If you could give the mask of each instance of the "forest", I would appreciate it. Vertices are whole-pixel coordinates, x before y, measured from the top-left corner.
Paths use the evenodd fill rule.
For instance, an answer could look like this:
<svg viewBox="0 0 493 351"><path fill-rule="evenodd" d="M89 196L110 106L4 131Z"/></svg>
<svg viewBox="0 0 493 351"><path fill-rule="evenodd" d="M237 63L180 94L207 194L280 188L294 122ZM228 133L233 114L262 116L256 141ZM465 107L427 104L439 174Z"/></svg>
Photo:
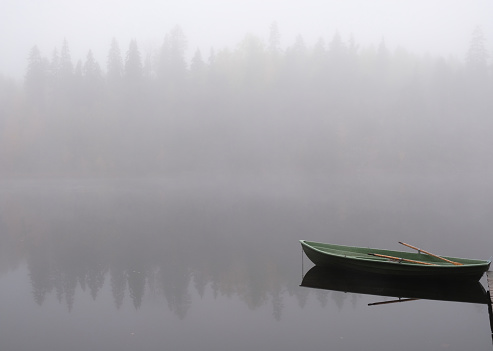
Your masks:
<svg viewBox="0 0 493 351"><path fill-rule="evenodd" d="M336 32L331 38L321 38L315 45L307 45L301 36L285 48L281 48L279 31L274 22L267 40L248 33L234 48L211 49L208 53L197 52L187 61L187 38L179 26L169 31L158 49L143 53L135 39L123 51L116 39L111 40L106 63L97 62L90 50L85 59L73 62L67 39L47 57L35 45L28 54L24 80L21 84L0 74L0 176L69 176L154 176L190 173L230 173L253 174L276 172L323 174L378 171L420 173L490 172L493 146L493 84L492 63L485 45L485 38L479 26L471 35L468 51L460 58L413 54L404 48L389 50L383 40L376 45L362 46L352 37L346 38Z"/></svg>

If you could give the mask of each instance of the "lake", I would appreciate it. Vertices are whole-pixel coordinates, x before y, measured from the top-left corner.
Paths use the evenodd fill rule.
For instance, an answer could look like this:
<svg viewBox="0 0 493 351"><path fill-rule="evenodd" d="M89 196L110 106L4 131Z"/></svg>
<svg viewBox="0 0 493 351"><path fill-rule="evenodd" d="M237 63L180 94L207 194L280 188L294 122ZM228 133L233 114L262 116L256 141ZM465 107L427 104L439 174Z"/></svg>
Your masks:
<svg viewBox="0 0 493 351"><path fill-rule="evenodd" d="M126 179L7 179L0 181L0 349L8 351L107 350L362 350L487 350L493 348L487 305L482 304L423 300L368 306L375 302L393 300L389 297L300 287L304 275L312 265L302 253L298 239L405 250L397 241L403 241L435 253L453 256L487 259L493 254L493 186L488 177L459 175L424 176L367 174L354 174L344 176L230 175L179 176L167 178ZM484 277L480 282L487 287Z"/></svg>

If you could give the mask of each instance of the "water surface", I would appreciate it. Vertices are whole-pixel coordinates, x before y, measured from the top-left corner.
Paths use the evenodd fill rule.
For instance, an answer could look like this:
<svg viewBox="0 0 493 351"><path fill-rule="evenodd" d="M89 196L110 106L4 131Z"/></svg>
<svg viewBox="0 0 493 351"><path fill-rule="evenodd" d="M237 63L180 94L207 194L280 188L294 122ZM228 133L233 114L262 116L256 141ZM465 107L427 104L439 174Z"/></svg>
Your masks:
<svg viewBox="0 0 493 351"><path fill-rule="evenodd" d="M408 242L439 254L488 259L493 253L492 225L493 189L483 177L440 176L430 177L353 175L342 177L293 177L273 175L258 177L186 177L146 179L2 180L0 188L0 350L253 350L327 350L377 349L382 350L437 350L492 349L487 306L478 304L423 300L376 306L367 304L391 298L300 287L303 275L310 267L309 261L302 257L299 239L330 242L341 244L400 249L398 241Z"/></svg>

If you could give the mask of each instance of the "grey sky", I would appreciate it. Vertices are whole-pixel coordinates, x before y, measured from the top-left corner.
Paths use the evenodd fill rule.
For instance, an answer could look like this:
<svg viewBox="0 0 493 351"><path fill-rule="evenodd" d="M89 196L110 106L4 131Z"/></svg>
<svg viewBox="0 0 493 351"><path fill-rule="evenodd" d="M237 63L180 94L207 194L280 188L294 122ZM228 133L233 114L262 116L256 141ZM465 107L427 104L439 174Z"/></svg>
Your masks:
<svg viewBox="0 0 493 351"><path fill-rule="evenodd" d="M224 0L142 0L138 1L122 0L1 0L0 29L0 74L11 77L20 78L24 74L28 52L32 46L38 45L43 55L50 57L54 48L60 48L64 37L68 41L74 62L85 57L89 48L104 68L111 38L116 37L123 53L132 37L137 39L141 52L145 53L161 45L164 35L176 25L181 26L188 40L189 55L199 47L206 58L211 47L218 49L228 46L232 48L249 32L267 40L270 24L276 20L280 31L282 46L293 44L296 35L301 34L308 44L313 44L320 36L329 41L337 29L345 41L352 35L360 45L378 44L383 37L390 48L400 46L417 53L429 52L434 55L454 56L462 60L474 27L481 25L486 38L489 51L493 52L493 0L398 0L344 0L308 0L300 1L278 0L252 0L246 1Z"/></svg>

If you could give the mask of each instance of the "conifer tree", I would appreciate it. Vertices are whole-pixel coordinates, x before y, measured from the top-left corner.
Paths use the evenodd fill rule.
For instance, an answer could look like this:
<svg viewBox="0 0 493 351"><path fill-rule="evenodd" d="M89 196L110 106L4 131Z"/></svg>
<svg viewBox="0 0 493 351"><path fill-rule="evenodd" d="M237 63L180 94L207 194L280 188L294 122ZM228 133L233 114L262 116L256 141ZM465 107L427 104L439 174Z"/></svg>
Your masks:
<svg viewBox="0 0 493 351"><path fill-rule="evenodd" d="M487 76L488 56L489 56L487 50L485 46L485 40L484 35L482 30L479 26L473 31L469 47L466 58L467 65L470 73L476 77Z"/></svg>
<svg viewBox="0 0 493 351"><path fill-rule="evenodd" d="M26 94L29 101L35 106L40 107L44 104L45 100L47 73L47 65L46 61L42 58L41 54L37 46L34 46L31 50L28 59L28 63L27 72L25 78L25 82Z"/></svg>
<svg viewBox="0 0 493 351"><path fill-rule="evenodd" d="M176 26L170 33L166 34L158 58L157 68L158 76L162 83L164 83L169 86L181 86L185 79L187 71L187 67L185 59L185 54L187 46L187 40L183 32L179 26Z"/></svg>
<svg viewBox="0 0 493 351"><path fill-rule="evenodd" d="M269 39L268 46L268 50L272 53L277 53L280 49L280 33L278 27L277 22L273 22L270 27Z"/></svg>
<svg viewBox="0 0 493 351"><path fill-rule="evenodd" d="M88 101L93 101L96 99L101 99L104 86L104 80L103 75L101 69L99 65L94 58L91 50L90 49L87 55L86 60L82 68L82 73L84 89L84 94Z"/></svg>
<svg viewBox="0 0 493 351"><path fill-rule="evenodd" d="M124 72L127 83L131 84L136 84L140 82L143 73L143 69L140 51L139 51L136 40L134 39L130 41L129 48L127 52L125 61Z"/></svg>
<svg viewBox="0 0 493 351"><path fill-rule="evenodd" d="M123 72L123 67L122 58L119 46L117 40L113 37L110 47L108 55L107 64L107 80L109 85L113 88L121 83Z"/></svg>
<svg viewBox="0 0 493 351"><path fill-rule="evenodd" d="M60 54L60 63L59 67L60 75L60 79L65 82L69 82L72 77L74 73L74 67L72 61L69 47L68 43L66 39L64 39L62 46L62 48Z"/></svg>
<svg viewBox="0 0 493 351"><path fill-rule="evenodd" d="M201 85L205 82L204 81L206 73L206 66L202 58L202 55L199 49L197 49L191 61L190 68L191 82L193 86Z"/></svg>

